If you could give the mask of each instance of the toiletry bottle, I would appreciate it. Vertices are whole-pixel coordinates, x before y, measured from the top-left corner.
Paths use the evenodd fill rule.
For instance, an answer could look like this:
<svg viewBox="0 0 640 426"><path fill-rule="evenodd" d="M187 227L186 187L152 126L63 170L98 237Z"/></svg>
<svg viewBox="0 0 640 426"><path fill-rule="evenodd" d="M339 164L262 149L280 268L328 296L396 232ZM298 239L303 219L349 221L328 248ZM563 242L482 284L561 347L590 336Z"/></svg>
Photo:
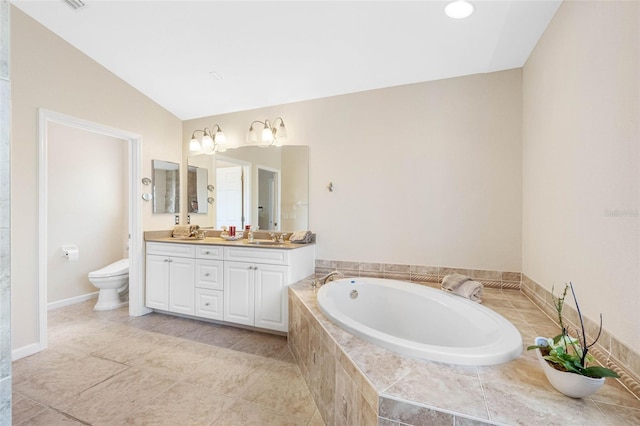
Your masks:
<svg viewBox="0 0 640 426"><path fill-rule="evenodd" d="M254 239L252 228L251 226L248 226L247 238L249 242L252 242Z"/></svg>

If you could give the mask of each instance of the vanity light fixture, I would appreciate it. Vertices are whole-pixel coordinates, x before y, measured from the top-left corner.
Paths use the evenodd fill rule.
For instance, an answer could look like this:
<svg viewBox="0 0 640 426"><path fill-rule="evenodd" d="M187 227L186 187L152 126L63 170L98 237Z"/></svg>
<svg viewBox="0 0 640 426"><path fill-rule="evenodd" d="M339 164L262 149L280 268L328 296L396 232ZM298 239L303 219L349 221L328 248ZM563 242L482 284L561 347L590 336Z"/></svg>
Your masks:
<svg viewBox="0 0 640 426"><path fill-rule="evenodd" d="M473 4L465 0L456 0L449 3L445 6L445 14L449 17L455 19L461 19L465 18L469 16L474 12L474 8Z"/></svg>
<svg viewBox="0 0 640 426"><path fill-rule="evenodd" d="M251 123L246 139L248 144L258 144L260 140L259 146L281 146L281 142L287 139L287 131L283 119L279 117L273 120L273 126L267 118L264 122L262 121L256 120ZM258 137L258 133L254 126L257 123L263 126L259 139ZM278 119L280 123L278 126Z"/></svg>
<svg viewBox="0 0 640 426"><path fill-rule="evenodd" d="M189 144L189 150L193 152L198 151L202 151L205 153L223 152L227 149L222 146L226 143L226 138L219 125L216 124L213 131L207 127L202 130L196 130L192 133L192 137ZM200 141L195 137L196 133L203 133L202 140Z"/></svg>

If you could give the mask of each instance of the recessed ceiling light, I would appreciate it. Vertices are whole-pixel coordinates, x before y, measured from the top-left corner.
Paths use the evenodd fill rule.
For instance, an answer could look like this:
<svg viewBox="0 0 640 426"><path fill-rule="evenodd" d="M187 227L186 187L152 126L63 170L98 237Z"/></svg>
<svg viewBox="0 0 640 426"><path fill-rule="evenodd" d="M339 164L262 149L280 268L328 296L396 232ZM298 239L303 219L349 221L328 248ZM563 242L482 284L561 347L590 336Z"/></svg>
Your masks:
<svg viewBox="0 0 640 426"><path fill-rule="evenodd" d="M456 0L446 5L445 10L445 14L451 18L458 19L462 19L467 17L471 15L474 10L474 6L469 2L465 0Z"/></svg>

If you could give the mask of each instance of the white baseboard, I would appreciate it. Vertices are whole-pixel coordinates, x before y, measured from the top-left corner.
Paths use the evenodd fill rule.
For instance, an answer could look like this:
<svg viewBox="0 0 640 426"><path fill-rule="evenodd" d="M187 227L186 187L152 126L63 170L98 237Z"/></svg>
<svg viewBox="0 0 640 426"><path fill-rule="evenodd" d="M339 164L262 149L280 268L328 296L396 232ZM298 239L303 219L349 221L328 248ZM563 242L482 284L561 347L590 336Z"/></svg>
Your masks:
<svg viewBox="0 0 640 426"><path fill-rule="evenodd" d="M51 310L79 303L96 298L98 297L99 291L91 293L70 298L61 300L60 301L52 302L47 304L47 310Z"/></svg>
<svg viewBox="0 0 640 426"><path fill-rule="evenodd" d="M12 361L13 361L29 356L46 349L46 345L44 345L39 342L35 343L16 349L12 350Z"/></svg>

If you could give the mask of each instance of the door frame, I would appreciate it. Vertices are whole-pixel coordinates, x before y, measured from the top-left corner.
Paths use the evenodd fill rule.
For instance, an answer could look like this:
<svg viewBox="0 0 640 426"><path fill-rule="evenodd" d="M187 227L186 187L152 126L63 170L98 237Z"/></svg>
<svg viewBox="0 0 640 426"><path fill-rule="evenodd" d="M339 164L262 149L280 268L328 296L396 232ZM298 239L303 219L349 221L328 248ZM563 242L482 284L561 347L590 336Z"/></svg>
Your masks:
<svg viewBox="0 0 640 426"><path fill-rule="evenodd" d="M47 229L48 184L47 180L48 142L48 123L55 123L103 135L125 140L128 144L128 201L129 205L128 218L129 233L131 233L129 255L130 260L129 275L129 316L139 316L151 311L144 306L143 265L143 250L141 200L141 187L135 183L140 182L141 170L141 151L142 139L141 135L45 109L39 107L38 112L38 313L39 317L38 326L38 342L13 355L14 360L46 349L48 341L47 336Z"/></svg>

